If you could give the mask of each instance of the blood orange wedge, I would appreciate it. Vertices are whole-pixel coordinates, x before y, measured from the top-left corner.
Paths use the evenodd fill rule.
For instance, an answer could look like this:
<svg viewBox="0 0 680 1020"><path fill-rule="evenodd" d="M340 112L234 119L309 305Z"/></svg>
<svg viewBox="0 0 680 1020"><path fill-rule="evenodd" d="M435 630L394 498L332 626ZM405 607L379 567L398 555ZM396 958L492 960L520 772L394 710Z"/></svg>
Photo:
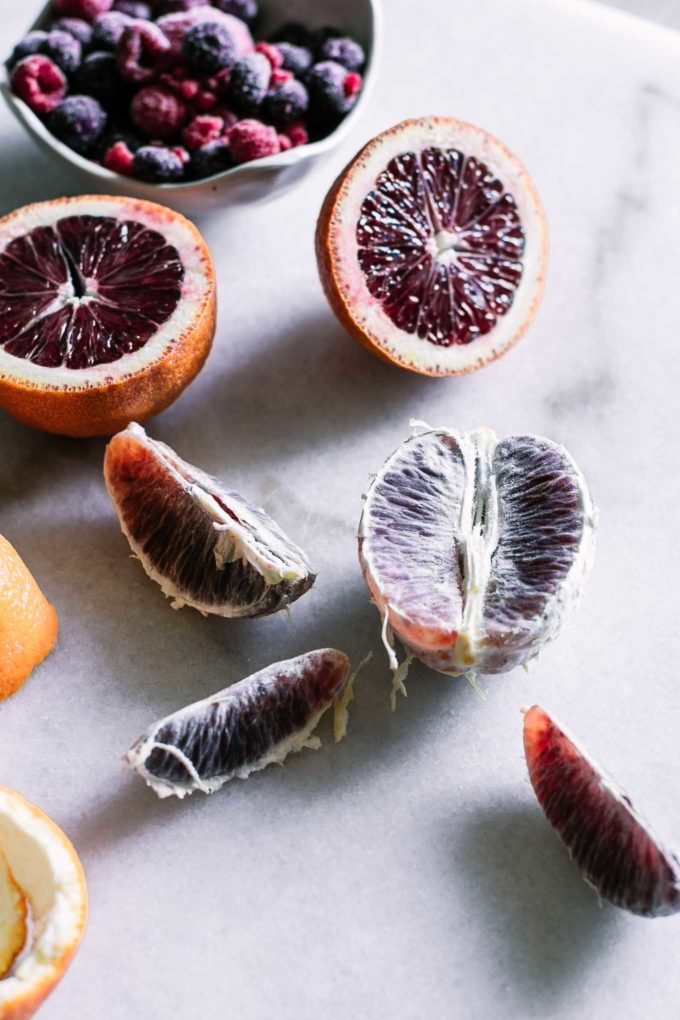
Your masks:
<svg viewBox="0 0 680 1020"><path fill-rule="evenodd" d="M75 850L63 832L42 812L13 791L0 787L0 1016L5 1020L24 1020L32 1015L63 975L82 937L87 915L87 894L83 870Z"/></svg>
<svg viewBox="0 0 680 1020"><path fill-rule="evenodd" d="M47 601L27 567L9 542L0 535L0 699L6 698L15 692L26 680L35 666L41 662L54 646L57 638L58 622L55 610Z"/></svg>
<svg viewBox="0 0 680 1020"><path fill-rule="evenodd" d="M433 668L451 674L503 672L534 657L542 646L557 635L567 613L577 600L593 551L595 513L585 480L568 453L550 440L531 435L518 435L499 440L491 430L483 427L468 433L427 428L398 447L375 478L367 494L359 529L359 554L363 572L382 619L386 643L395 631L408 651ZM389 648L394 669L397 660Z"/></svg>
<svg viewBox="0 0 680 1020"><path fill-rule="evenodd" d="M313 585L315 578L303 553L265 512L196 467L180 459L168 446L147 436L143 428L134 423L113 438L105 451L104 472L107 488L130 546L149 576L160 585L165 595L172 598L175 609L187 604L199 611L226 617L252 617L268 615L291 604Z"/></svg>
<svg viewBox="0 0 680 1020"><path fill-rule="evenodd" d="M134 419L143 420L168 406L198 373L209 351L215 328L215 288L212 261L206 245L196 228L184 217L158 204L123 197L81 196L28 205L0 220L0 406L26 425L74 437L111 434Z"/></svg>
<svg viewBox="0 0 680 1020"><path fill-rule="evenodd" d="M530 778L540 805L587 881L601 896L617 906L646 917L657 917L680 911L680 860L662 846L625 794L543 709L536 705L526 711L524 717L524 747Z"/></svg>
<svg viewBox="0 0 680 1020"><path fill-rule="evenodd" d="M317 257L322 284L335 313L353 336L379 357L416 372L434 376L453 375L477 369L506 351L521 337L536 312L543 289L547 255L547 229L539 198L524 166L504 145L483 130L451 118L431 117L405 121L375 137L352 160L330 189L319 216L316 238Z"/></svg>
<svg viewBox="0 0 680 1020"><path fill-rule="evenodd" d="M342 652L328 648L309 652L295 658L276 663L205 699L180 710L152 725L126 755L127 761L161 798L175 795L181 798L196 791L212 794L233 777L243 778L273 763L281 763L291 753L320 746L320 741L312 735L321 717L334 701L342 713L349 698L342 699L342 691L350 686L348 658Z"/></svg>

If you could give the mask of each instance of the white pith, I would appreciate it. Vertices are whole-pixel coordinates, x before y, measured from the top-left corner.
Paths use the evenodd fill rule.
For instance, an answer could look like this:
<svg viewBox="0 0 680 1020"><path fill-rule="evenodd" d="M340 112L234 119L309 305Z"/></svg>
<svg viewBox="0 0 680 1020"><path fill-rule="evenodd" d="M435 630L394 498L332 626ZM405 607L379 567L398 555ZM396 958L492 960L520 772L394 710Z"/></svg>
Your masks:
<svg viewBox="0 0 680 1020"><path fill-rule="evenodd" d="M452 119L422 118L415 122L407 122L377 137L360 156L339 190L330 224L330 242L340 296L349 313L377 347L398 362L436 375L470 370L480 366L506 349L521 335L540 298L545 274L547 243L545 219L536 190L523 165L503 144L479 128ZM523 272L510 309L500 317L490 332L465 345L437 346L397 327L383 310L380 301L371 294L359 265L356 228L364 200L391 159L407 151L420 152L429 147L455 148L484 162L516 202L525 235L525 248L522 258ZM442 232L433 238L432 250L440 261L455 261L454 238Z"/></svg>
<svg viewBox="0 0 680 1020"><path fill-rule="evenodd" d="M312 735L321 718L332 704L336 703L337 722L335 728L336 740L342 739L346 729L346 708L352 697L352 682L356 673L348 679L349 664L344 654L332 649L320 649L292 659L276 663L211 696L200 700L154 723L125 755L125 760L161 799L174 795L180 798L197 791L209 794L215 792L233 778L245 779L254 772L259 771L271 764L281 764L289 754L299 752L305 748L318 749L321 745L319 738ZM256 761L209 780L201 780L193 765L177 747L156 741L156 735L170 720L178 720L194 714L199 715L217 701L238 700L246 686L256 681L266 685L268 678L274 678L284 671L293 672L307 664L310 659L317 657L322 659L329 655L344 660L344 674L338 686L338 693L330 698L325 706L311 718L304 727L270 748ZM192 778L182 784L160 779L146 769L145 762L155 747L168 751L180 760ZM346 698L337 696L344 689L347 694Z"/></svg>
<svg viewBox="0 0 680 1020"><path fill-rule="evenodd" d="M435 649L415 644L401 633L399 621L409 619L409 611L393 598L391 602L383 595L380 574L374 559L372 536L373 498L387 472L398 472L400 460L408 461L408 440L389 458L375 477L367 494L359 527L360 562L382 620L383 638L398 689L402 690L405 677L403 664L398 669L391 638L395 632L407 650L438 671L453 675L498 672L492 665L494 655L484 623L483 612L493 557L499 539L499 511L496 479L492 470L492 461L499 437L485 426L464 434L448 428L431 429L427 426L418 433L445 434L454 438L462 453L466 467L466 484L457 532L463 562L462 579L463 615L454 643L447 647ZM583 582L593 560L596 512L585 480L569 453L562 447L542 437L535 437L554 447L569 463L577 481L583 519L583 531L570 568L557 593L547 604L541 617L531 621L531 637L523 653L523 662L531 661L546 643L556 637L566 616L578 604ZM484 504L486 512L484 529L475 511ZM475 462L480 466L479 476L475 475ZM479 499L478 478L484 499ZM457 621L447 621L452 630Z"/></svg>
<svg viewBox="0 0 680 1020"><path fill-rule="evenodd" d="M284 544L280 536L270 529L264 529L262 520L254 518L251 509L233 492L228 493L228 502L242 523L233 520L212 496L220 484L196 467L183 461L166 444L152 439L138 423L131 423L121 435L130 434L154 456L182 488L191 495L213 521L213 526L220 535L214 551L217 569L223 569L225 564L239 559L253 567L270 586L286 581L302 580L310 575L310 568L302 551L291 543ZM165 596L173 600L173 609L187 605L205 614L215 614L233 618L250 615L253 607L218 606L189 598L167 578L157 571L135 539L119 512L120 524L133 552L141 562L148 576L160 586ZM113 504L117 509L117 494L105 474L107 488ZM189 486L186 477L178 470L178 466L187 468L195 482Z"/></svg>
<svg viewBox="0 0 680 1020"><path fill-rule="evenodd" d="M86 913L86 896L82 872L73 852L65 838L47 819L16 794L0 788L0 850L7 862L15 882L27 899L30 915L27 942L7 976L0 980L0 1016L44 986L53 984L60 977L68 955L78 942L84 926Z"/></svg>
<svg viewBox="0 0 680 1020"><path fill-rule="evenodd" d="M18 210L0 222L0 255L11 241L41 226L52 226L60 219L71 216L86 215L134 220L162 234L168 243L177 249L184 267L180 301L172 314L139 350L125 355L113 362L84 369L42 366L10 354L0 344L0 378L49 389L66 391L85 390L127 378L147 369L161 358L168 348L190 328L204 308L212 288L206 269L206 249L199 240L197 233L188 220L155 204L131 199L83 196L71 199L34 204ZM57 309L73 297L72 284L68 280L61 289L61 294L39 317ZM81 300L90 300L94 292L90 286L88 296Z"/></svg>

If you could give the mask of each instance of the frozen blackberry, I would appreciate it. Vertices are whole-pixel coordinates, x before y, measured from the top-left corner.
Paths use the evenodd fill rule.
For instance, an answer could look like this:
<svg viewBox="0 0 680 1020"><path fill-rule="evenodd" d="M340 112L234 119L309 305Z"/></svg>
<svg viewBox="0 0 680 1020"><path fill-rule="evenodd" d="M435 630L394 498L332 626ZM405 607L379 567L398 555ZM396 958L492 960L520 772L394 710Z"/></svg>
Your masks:
<svg viewBox="0 0 680 1020"><path fill-rule="evenodd" d="M310 49L287 42L280 42L275 45L283 59L282 65L285 70L290 70L296 77L303 77L312 65L313 61L313 56Z"/></svg>
<svg viewBox="0 0 680 1020"><path fill-rule="evenodd" d="M88 155L93 151L106 126L107 116L101 104L90 95L74 95L66 98L60 104L49 116L48 125L54 135L72 149L82 155Z"/></svg>
<svg viewBox="0 0 680 1020"><path fill-rule="evenodd" d="M258 111L267 93L271 74L271 66L268 60L263 54L256 53L246 55L236 62L231 71L228 87L228 98L233 109L239 113L251 115Z"/></svg>
<svg viewBox="0 0 680 1020"><path fill-rule="evenodd" d="M177 152L165 147L147 145L138 149L134 156L132 167L132 174L139 179L154 183L168 183L181 180L184 176L184 163L181 157Z"/></svg>
<svg viewBox="0 0 680 1020"><path fill-rule="evenodd" d="M259 13L258 3L254 0L213 0L213 6L225 13L232 15L245 22L251 29L258 17Z"/></svg>
<svg viewBox="0 0 680 1020"><path fill-rule="evenodd" d="M92 48L99 51L104 50L114 51L125 28L132 23L133 19L122 11L110 11L97 18L92 28Z"/></svg>
<svg viewBox="0 0 680 1020"><path fill-rule="evenodd" d="M134 19L143 20L150 20L152 15L151 6L141 0L115 0L113 6L113 10L122 12Z"/></svg>
<svg viewBox="0 0 680 1020"><path fill-rule="evenodd" d="M225 25L211 22L202 22L193 26L186 34L182 42L182 53L189 66L196 71L207 74L212 74L224 68L231 68L236 61L236 45L233 35Z"/></svg>
<svg viewBox="0 0 680 1020"><path fill-rule="evenodd" d="M8 69L12 69L19 61L29 56L39 52L48 35L45 31L36 30L30 32L15 45L10 55L5 61L5 65Z"/></svg>
<svg viewBox="0 0 680 1020"><path fill-rule="evenodd" d="M309 98L307 90L303 84L294 78L275 85L268 92L264 100L262 109L265 119L279 127L303 118L308 110Z"/></svg>
<svg viewBox="0 0 680 1020"><path fill-rule="evenodd" d="M334 37L326 40L319 50L319 60L324 61L333 61L340 64L350 71L361 71L365 63L365 53L361 46L355 41L348 37Z"/></svg>
<svg viewBox="0 0 680 1020"><path fill-rule="evenodd" d="M356 102L356 93L351 88L348 95L344 86L350 74L342 65L332 61L324 61L313 66L307 75L306 82L309 95L309 112L315 134L324 133L334 129L342 118L346 115Z"/></svg>
<svg viewBox="0 0 680 1020"><path fill-rule="evenodd" d="M187 169L187 175L194 179L204 178L226 170L233 166L233 159L227 142L223 140L217 140L209 143L193 151Z"/></svg>
<svg viewBox="0 0 680 1020"><path fill-rule="evenodd" d="M57 30L67 32L80 42L81 46L85 49L90 46L92 33L92 28L88 23L81 19L65 17L58 19L52 24L51 31Z"/></svg>
<svg viewBox="0 0 680 1020"><path fill-rule="evenodd" d="M40 52L49 58L67 75L73 75L80 65L82 60L82 47L79 41L66 31L55 30L50 32L42 43Z"/></svg>
<svg viewBox="0 0 680 1020"><path fill-rule="evenodd" d="M282 42L290 43L296 46L313 49L315 44L315 38L314 33L301 23L297 22L288 22L282 26L270 36L270 41L275 43Z"/></svg>
<svg viewBox="0 0 680 1020"><path fill-rule="evenodd" d="M129 88L121 79L117 68L115 55L111 52L101 51L95 51L85 57L76 77L76 85L81 92L94 97L107 109L119 105L123 105L129 97Z"/></svg>

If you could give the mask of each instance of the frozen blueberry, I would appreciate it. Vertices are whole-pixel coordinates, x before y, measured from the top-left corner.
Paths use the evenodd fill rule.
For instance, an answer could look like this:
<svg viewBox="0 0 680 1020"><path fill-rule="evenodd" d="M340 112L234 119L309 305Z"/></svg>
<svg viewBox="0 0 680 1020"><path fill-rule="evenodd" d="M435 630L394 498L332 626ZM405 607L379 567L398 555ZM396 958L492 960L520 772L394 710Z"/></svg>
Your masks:
<svg viewBox="0 0 680 1020"><path fill-rule="evenodd" d="M92 31L92 47L98 51L105 50L114 51L125 28L134 20L128 15L120 11L109 11L95 20Z"/></svg>
<svg viewBox="0 0 680 1020"><path fill-rule="evenodd" d="M234 16L245 22L249 27L253 26L257 19L259 14L259 10L257 0L213 0L213 5L223 12Z"/></svg>
<svg viewBox="0 0 680 1020"><path fill-rule="evenodd" d="M125 103L129 97L129 87L122 81L117 68L115 55L111 52L101 51L96 51L85 57L76 77L76 83L81 92L92 96L98 100L104 107L109 108Z"/></svg>
<svg viewBox="0 0 680 1020"><path fill-rule="evenodd" d="M297 22L288 22L282 26L270 36L270 41L277 43L280 42L287 42L297 46L306 48L313 49L315 44L315 38L314 33L301 23Z"/></svg>
<svg viewBox="0 0 680 1020"><path fill-rule="evenodd" d="M67 75L73 74L81 64L82 56L82 48L80 43L74 36L64 31L56 30L50 32L42 44L40 52L49 58Z"/></svg>
<svg viewBox="0 0 680 1020"><path fill-rule="evenodd" d="M132 172L134 176L142 180L154 183L166 183L181 180L184 176L184 162L178 153L166 147L146 145L136 151L132 165Z"/></svg>
<svg viewBox="0 0 680 1020"><path fill-rule="evenodd" d="M265 119L278 126L282 126L293 121L302 119L308 110L309 98L307 90L303 84L294 78L272 86L264 100L262 110Z"/></svg>
<svg viewBox="0 0 680 1020"><path fill-rule="evenodd" d="M276 47L279 51L283 59L282 67L286 70L290 70L296 77L303 77L312 65L313 61L313 56L311 50L305 47L298 46L287 42L276 43Z"/></svg>
<svg viewBox="0 0 680 1020"><path fill-rule="evenodd" d="M251 53L237 61L231 71L228 88L228 97L234 110L243 114L252 114L256 113L265 97L269 85L271 73L271 66L268 60L262 53Z"/></svg>
<svg viewBox="0 0 680 1020"><path fill-rule="evenodd" d="M9 69L13 68L18 62L28 56L38 53L48 36L48 32L37 30L30 32L15 45L10 55L5 62L5 66Z"/></svg>
<svg viewBox="0 0 680 1020"><path fill-rule="evenodd" d="M209 143L193 151L187 169L187 175L195 179L207 177L233 167L233 159L227 142L223 140L217 140Z"/></svg>
<svg viewBox="0 0 680 1020"><path fill-rule="evenodd" d="M236 45L233 35L226 26L215 22L201 22L192 27L185 35L182 44L182 53L185 59L192 69L202 73L211 74L225 68L231 68L236 61Z"/></svg>
<svg viewBox="0 0 680 1020"><path fill-rule="evenodd" d="M333 130L340 120L352 107L356 101L356 93L347 94L344 86L349 74L345 67L332 61L324 61L313 66L307 75L306 82L309 95L310 116L316 134Z"/></svg>
<svg viewBox="0 0 680 1020"><path fill-rule="evenodd" d="M319 50L319 60L324 61L334 61L340 64L350 71L361 71L365 62L365 55L361 46L350 37L335 37L326 40Z"/></svg>
<svg viewBox="0 0 680 1020"><path fill-rule="evenodd" d="M113 10L122 12L134 19L143 20L150 20L152 15L151 6L141 0L115 0L113 6Z"/></svg>
<svg viewBox="0 0 680 1020"><path fill-rule="evenodd" d="M58 19L52 24L51 31L57 30L67 32L80 42L81 46L85 49L90 46L92 33L92 27L85 21L81 19L65 17Z"/></svg>
<svg viewBox="0 0 680 1020"><path fill-rule="evenodd" d="M83 155L88 155L93 151L106 126L107 115L99 102L91 96L83 95L75 95L65 98L49 116L48 125L53 134L72 149Z"/></svg>

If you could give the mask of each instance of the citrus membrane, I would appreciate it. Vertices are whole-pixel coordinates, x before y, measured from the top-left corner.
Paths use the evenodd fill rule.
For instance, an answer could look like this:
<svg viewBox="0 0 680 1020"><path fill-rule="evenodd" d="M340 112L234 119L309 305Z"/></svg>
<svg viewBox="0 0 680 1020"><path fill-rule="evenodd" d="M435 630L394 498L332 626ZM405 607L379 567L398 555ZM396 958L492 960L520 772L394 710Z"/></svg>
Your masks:
<svg viewBox="0 0 680 1020"><path fill-rule="evenodd" d="M14 879L4 853L0 852L0 980L7 975L26 943L28 930L29 917L28 904L26 898Z"/></svg>
<svg viewBox="0 0 680 1020"><path fill-rule="evenodd" d="M447 428L425 428L401 445L376 476L367 494L359 529L359 556L364 575L383 622L383 630L393 669L398 668L390 637L395 633L408 651L436 670L454 675L503 672L534 657L545 643L557 635L568 612L577 601L592 558L596 514L584 479L568 452L549 440L529 434L500 439L487 427L463 434ZM403 670L396 677L401 686Z"/></svg>
<svg viewBox="0 0 680 1020"><path fill-rule="evenodd" d="M662 845L627 796L543 709L536 705L526 711L524 717L524 746L531 782L544 813L563 841L586 880L601 896L617 906L646 917L664 916L680 911L680 859Z"/></svg>
<svg viewBox="0 0 680 1020"><path fill-rule="evenodd" d="M161 798L173 795L181 798L198 790L204 793L213 793L233 777L244 778L272 763L281 763L291 753L320 746L320 740L312 735L321 717L335 700L339 713L335 729L336 739L343 737L346 727L346 708L352 696L347 655L326 647L272 665L211 696L182 709L152 725L127 753L126 760Z"/></svg>
<svg viewBox="0 0 680 1020"><path fill-rule="evenodd" d="M149 437L141 426L134 423L113 438L105 451L104 472L107 488L130 546L149 576L158 583L175 608L187 605L200 611L227 617L251 617L271 614L295 601L313 585L315 578L303 553L265 512L196 467L180 459L170 447Z"/></svg>

